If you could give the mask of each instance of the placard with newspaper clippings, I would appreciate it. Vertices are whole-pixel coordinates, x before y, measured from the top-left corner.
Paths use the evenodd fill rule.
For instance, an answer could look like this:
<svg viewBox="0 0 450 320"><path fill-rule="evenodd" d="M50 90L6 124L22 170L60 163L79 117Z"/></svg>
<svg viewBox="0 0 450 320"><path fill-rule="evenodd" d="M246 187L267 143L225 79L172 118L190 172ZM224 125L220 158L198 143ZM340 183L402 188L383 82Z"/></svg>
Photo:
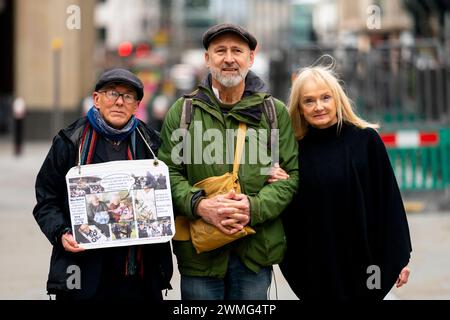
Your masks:
<svg viewBox="0 0 450 320"><path fill-rule="evenodd" d="M72 167L66 175L67 188L72 227L74 237L81 247L88 249L168 242L174 235L174 220L168 167L162 161L146 160L127 160L125 161L116 161Z"/></svg>

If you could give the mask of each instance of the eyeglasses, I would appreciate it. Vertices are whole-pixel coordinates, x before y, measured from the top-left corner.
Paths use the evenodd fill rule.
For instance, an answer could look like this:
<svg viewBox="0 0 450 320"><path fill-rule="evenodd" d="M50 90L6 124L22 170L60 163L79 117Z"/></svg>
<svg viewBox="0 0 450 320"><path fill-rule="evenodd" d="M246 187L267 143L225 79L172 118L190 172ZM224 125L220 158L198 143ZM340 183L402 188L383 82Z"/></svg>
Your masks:
<svg viewBox="0 0 450 320"><path fill-rule="evenodd" d="M99 91L99 93L105 93L106 98L110 101L116 102L121 95L123 100L126 104L131 104L136 102L138 100L137 99L133 94L125 93L120 93L114 90L107 90L105 91Z"/></svg>

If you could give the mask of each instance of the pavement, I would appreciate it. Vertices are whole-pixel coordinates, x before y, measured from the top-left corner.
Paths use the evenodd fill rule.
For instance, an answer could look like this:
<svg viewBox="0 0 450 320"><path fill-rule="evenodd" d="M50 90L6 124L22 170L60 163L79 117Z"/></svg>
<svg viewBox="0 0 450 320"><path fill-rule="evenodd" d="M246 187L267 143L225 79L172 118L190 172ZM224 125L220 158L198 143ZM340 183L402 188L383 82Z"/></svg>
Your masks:
<svg viewBox="0 0 450 320"><path fill-rule="evenodd" d="M35 204L34 185L36 175L50 147L50 142L35 142L24 145L22 156L13 156L13 149L8 138L0 136L0 253L1 261L0 267L0 300L48 300L45 289L51 251L51 245L41 232L32 215L32 210ZM435 206L427 205L430 201L435 203L437 198L429 197L425 200L417 198L417 201L425 201L424 210L408 214L408 218L413 245L413 252L410 264L411 274L409 283L405 287L392 289L386 299L407 300L412 299L437 300L450 299L450 211L437 211ZM293 300L297 299L280 272L278 266L274 267L274 278L269 292L271 300ZM172 300L180 300L179 283L179 273L175 272L171 282L174 289L169 291L165 299ZM439 201L448 202L448 197L439 195ZM414 201L409 194L408 199ZM176 257L173 263L176 267Z"/></svg>

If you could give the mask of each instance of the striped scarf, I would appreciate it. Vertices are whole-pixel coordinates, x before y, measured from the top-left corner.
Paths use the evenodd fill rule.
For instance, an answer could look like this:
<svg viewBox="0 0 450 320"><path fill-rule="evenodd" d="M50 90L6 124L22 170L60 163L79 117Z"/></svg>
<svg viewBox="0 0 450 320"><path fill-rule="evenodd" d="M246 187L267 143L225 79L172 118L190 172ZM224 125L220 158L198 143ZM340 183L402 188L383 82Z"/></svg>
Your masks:
<svg viewBox="0 0 450 320"><path fill-rule="evenodd" d="M80 141L80 163L83 165L92 163L93 156L94 156L97 139L99 134L88 122L85 126ZM127 258L125 262L125 276L130 276L134 275L138 272L139 276L143 279L144 271L142 252L142 246L130 246L127 254ZM128 146L127 151L127 160L132 160L136 158L136 138L135 129L130 135L131 142Z"/></svg>

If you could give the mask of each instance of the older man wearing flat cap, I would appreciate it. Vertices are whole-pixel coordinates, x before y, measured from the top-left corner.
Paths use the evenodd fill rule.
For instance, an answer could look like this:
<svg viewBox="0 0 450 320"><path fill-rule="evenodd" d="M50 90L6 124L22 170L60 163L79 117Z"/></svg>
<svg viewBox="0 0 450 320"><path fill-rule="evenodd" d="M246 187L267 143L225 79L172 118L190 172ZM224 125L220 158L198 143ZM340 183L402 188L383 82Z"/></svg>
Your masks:
<svg viewBox="0 0 450 320"><path fill-rule="evenodd" d="M264 82L254 73L249 70L254 61L257 40L249 31L236 24L220 24L212 27L203 34L203 41L205 62L210 72L194 92L179 99L169 110L166 116L161 135L162 141L159 156L169 167L175 215L192 222L201 218L227 235L235 234L249 225L257 232L210 251L197 253L190 238L176 228L173 244L181 277L181 298L189 300L265 300L270 286L272 266L282 260L286 246L283 228L279 216L292 199L298 182L297 145L287 110L282 102L271 97ZM235 148L236 133L245 123L247 130L257 134L245 139L242 158L238 169L238 179L242 193L237 193L232 190L225 194L207 197L206 191L195 184L208 178L221 176L232 171ZM272 137L277 147L279 164L289 175L288 179L268 185L264 169L270 169L274 161L263 160L260 156L255 162L255 154L263 154L275 158L276 150L272 149L267 137ZM185 129L182 156L179 151L180 138L178 128Z"/></svg>
<svg viewBox="0 0 450 320"><path fill-rule="evenodd" d="M56 299L66 300L89 299L129 299L162 300L161 290L169 287L172 274L172 261L169 243L90 250L83 250L75 240L72 234L80 231L71 229L70 213L68 209L67 188L65 181L65 176L69 169L78 164L92 164L118 160L149 159L153 157L152 152L148 149L147 144L156 152L160 142L158 134L134 116L140 101L143 97L143 84L133 73L124 69L112 69L103 73L96 84L93 94L94 104L85 117L81 118L57 134L50 150L38 174L35 185L37 202L33 214L42 231L53 246L47 289L48 294L56 294ZM80 286L71 286L69 265L80 267ZM109 230L109 226L105 224L101 230ZM110 236L107 231L104 236Z"/></svg>

